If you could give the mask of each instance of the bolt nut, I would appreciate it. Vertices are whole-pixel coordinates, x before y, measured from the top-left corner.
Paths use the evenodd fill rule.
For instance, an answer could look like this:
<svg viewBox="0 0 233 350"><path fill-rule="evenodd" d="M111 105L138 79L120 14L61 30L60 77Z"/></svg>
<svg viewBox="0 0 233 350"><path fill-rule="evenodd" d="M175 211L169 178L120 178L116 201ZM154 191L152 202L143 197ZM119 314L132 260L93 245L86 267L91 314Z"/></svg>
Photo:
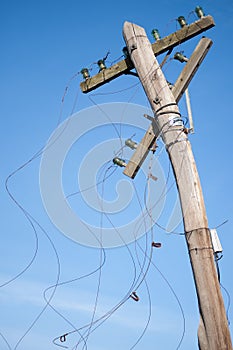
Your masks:
<svg viewBox="0 0 233 350"><path fill-rule="evenodd" d="M156 104L159 104L161 99L158 97L157 97L152 101Z"/></svg>

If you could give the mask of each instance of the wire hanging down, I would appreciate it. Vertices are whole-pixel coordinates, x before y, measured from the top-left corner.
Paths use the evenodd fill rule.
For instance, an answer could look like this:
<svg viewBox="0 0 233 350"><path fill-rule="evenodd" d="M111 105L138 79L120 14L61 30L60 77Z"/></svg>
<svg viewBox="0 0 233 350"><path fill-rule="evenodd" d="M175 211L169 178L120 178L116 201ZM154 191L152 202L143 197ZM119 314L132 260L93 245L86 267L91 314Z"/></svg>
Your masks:
<svg viewBox="0 0 233 350"><path fill-rule="evenodd" d="M42 243L40 233L55 257L56 273L52 276L53 281L46 282L41 294L43 305L12 348L5 335L0 332L0 338L9 350L16 350L22 345L37 324L38 334L43 332L45 340L61 348L75 350L79 349L86 350L93 345L97 348L102 340L102 332L110 329L110 340L114 345L114 337L118 338L124 328L128 335L127 348L133 350L141 341L141 348L154 330L154 310L156 306L162 307L162 299L153 299L151 291L152 279L156 278L157 290L164 297L166 288L173 302L178 311L174 318L179 321L174 338L176 350L180 349L184 341L186 332L186 318L180 297L164 274L158 267L159 259L166 249L165 239L184 239L163 235L168 232L182 236L189 241L200 230L205 230L210 236L210 245L191 245L189 251L190 257L203 254L210 255L214 260L219 284L228 297L227 320L230 304L230 295L221 283L219 263L223 250L216 229L200 228L185 232L176 232L174 223L170 231L160 223L164 220L164 216L155 217L154 213L168 196L172 197L176 182L187 168L185 155L190 144L188 138L190 133L194 133L194 129L188 85L213 42L206 38L202 38L191 56L187 58L180 44L214 26L213 18L205 15L202 8L198 6L191 14L199 18L189 25L190 17L179 16L171 22L177 31L163 38L158 29L153 29L152 33L154 41L151 45L154 56L165 54L161 64L155 67L154 62L148 66L147 74L140 75L133 63L133 56L126 46L122 49L123 54L116 60L109 61L110 50L103 57L86 66L72 76L66 86L61 101L61 106L58 124L60 123L72 82L79 76L84 80L80 84L82 92L87 93L123 74L130 74L140 78L142 84L149 80L151 84L161 70L175 64L175 60L180 61L184 67L175 84L170 84L166 78L152 98L150 116L146 114L144 123L151 124L142 139L138 141L134 130L124 129L124 122L129 127L127 111L122 111L119 124L115 122L110 112L94 100L94 96L106 96L128 91L128 104L139 101L136 95L141 86L139 79L131 79L138 82L120 90L88 96L89 100L106 119L104 133L118 142L109 157L105 157L103 164L93 171L94 177L82 187L80 183L75 182L74 187L64 186L69 194L64 196L64 200L73 200L77 217L88 216L82 222L82 230L86 229L97 240L94 249L70 240L58 249L61 237L57 241L40 223L21 203L15 196L10 185L16 174L25 169L51 146L46 144L26 162L8 176L5 182L5 187L9 196L28 221L34 237L34 245L29 261L24 268L0 286L5 287L24 275L37 261ZM132 201L123 208L122 201L118 217L113 210L108 210L106 203L116 204L111 197L123 193L124 201L128 193L122 185L122 192L118 191L119 174L123 177L121 172L131 178L121 182L131 186ZM178 148L183 150L179 153L179 163L176 168L176 179L171 178L174 163L166 163L162 172L158 169L156 161L163 161L164 153L174 153ZM120 243L117 255L115 249L106 249L104 231L107 226ZM127 242L125 232L120 228L131 219L128 215L129 211L140 213L139 217L130 228L131 241ZM39 320L42 315L48 317L46 326L52 319L56 336L52 341L51 333L44 332L45 327ZM78 93L76 94L68 117L58 138L63 134L77 106ZM188 118L183 117L176 107L184 93ZM86 210L84 194L92 195L95 191L95 204ZM173 96L170 103L163 102L162 94L167 88ZM175 129L177 135L164 144L164 134L171 135ZM138 49L142 36L137 35L132 50ZM162 335L158 342L160 348L166 347L166 340ZM136 316L138 321L134 325L124 318ZM74 257L70 252L68 261L66 249L74 248ZM143 169L135 181L131 181L141 168ZM174 47L180 49L171 57ZM89 172L85 166L85 177ZM164 183L159 182L164 175ZM77 230L77 235L81 235L81 230ZM85 149L85 155L91 153ZM167 214L166 206L162 210ZM77 154L74 163L77 165ZM75 276L69 275L75 271ZM156 309L155 316L159 317ZM122 335L122 349L124 339ZM139 191L138 184L142 187ZM101 138L99 133L97 139Z"/></svg>

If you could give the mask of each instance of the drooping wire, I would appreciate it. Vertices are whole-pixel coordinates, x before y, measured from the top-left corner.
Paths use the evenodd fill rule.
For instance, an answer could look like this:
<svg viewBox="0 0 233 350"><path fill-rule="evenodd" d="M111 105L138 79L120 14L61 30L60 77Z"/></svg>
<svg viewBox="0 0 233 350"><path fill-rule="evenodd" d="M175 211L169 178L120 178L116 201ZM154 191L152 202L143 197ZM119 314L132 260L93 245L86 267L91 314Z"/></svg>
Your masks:
<svg viewBox="0 0 233 350"><path fill-rule="evenodd" d="M35 260L38 252L38 246L39 240L37 230L35 225L37 225L42 231L48 240L55 254L57 261L58 270L57 272L56 283L54 287L53 291L47 303L39 313L26 331L20 338L16 344L14 349L16 350L17 348L39 319L45 311L49 303L52 299L55 293L57 284L58 284L60 273L60 264L59 257L54 244L48 234L39 223L20 203L15 197L9 188L9 182L14 176L40 156L41 156L48 146L45 145L34 154L31 158L16 169L8 175L5 181L5 188L9 196L14 203L21 211L30 224L34 233L35 239L35 248L32 257L25 267L18 273L7 281L3 283L0 287L4 287L17 279L21 276L31 267ZM65 90L64 94L62 98L62 105L63 107L64 100L68 87L68 85ZM0 335L4 340L10 349L9 344L4 336L0 332ZM62 112L62 106L59 117L57 123L59 123L61 118ZM77 102L77 94L75 100L72 110L74 110L75 106ZM70 83L77 75L76 73L70 80Z"/></svg>
<svg viewBox="0 0 233 350"><path fill-rule="evenodd" d="M14 350L16 350L20 344L26 336L31 330L36 323L44 313L54 296L57 288L60 276L60 269L61 269L59 256L55 246L52 240L49 236L48 234L43 228L38 221L34 218L28 213L27 213L30 220L35 222L42 231L48 240L54 252L56 258L57 264L57 269L56 282L54 286L53 290L50 297L48 301L39 313L34 320L20 339L19 339L14 348Z"/></svg>
<svg viewBox="0 0 233 350"><path fill-rule="evenodd" d="M132 349L137 345L144 335L149 325L151 314L151 301L149 289L146 280L146 275L149 269L150 263L150 261L148 265L145 272L143 271L145 262L148 259L145 259L145 254L144 257L144 261L142 265L136 251L137 258L140 268L140 273L136 280L134 284L134 288L137 290L143 282L146 284L147 291L149 302L149 310L148 319L144 328L141 334L137 340L131 348ZM138 244L137 239L135 234L135 248ZM140 207L142 209L138 194L137 192L137 196ZM144 213L142 221L143 220L145 215ZM145 228L145 233L147 230L145 226ZM142 275L142 277L140 280L140 275Z"/></svg>
<svg viewBox="0 0 233 350"><path fill-rule="evenodd" d="M152 314L152 304L150 292L148 284L146 280L146 278L144 278L144 281L146 288L148 299L149 306L147 320L143 330L141 334L133 345L133 346L130 347L130 350L134 349L137 346L144 336L149 326Z"/></svg>
<svg viewBox="0 0 233 350"><path fill-rule="evenodd" d="M175 297L180 309L182 315L183 323L183 329L182 334L180 340L176 349L178 350L180 347L183 341L185 333L185 317L183 309L180 301L174 290L171 285L162 273L155 265L152 260L152 254L148 256L145 250L143 250L140 244L136 241L138 247L142 250L149 262L148 266L149 268L151 264L157 269L163 279L164 279L172 293ZM151 209L149 210L148 208L148 215L150 215L151 221L151 222L155 220L152 219L151 210ZM147 187L149 183L149 177L148 175L147 182ZM151 167L151 164L149 167L149 171L150 171ZM148 191L148 196L150 193L150 191ZM152 252L152 250L151 249L151 254ZM149 172L147 173L149 174Z"/></svg>
<svg viewBox="0 0 233 350"><path fill-rule="evenodd" d="M59 125L62 119L63 111L64 106L65 98L68 92L68 90L73 80L79 76L81 72L76 72L76 73L72 75L70 79L68 81L64 90L63 95L61 101L61 105L58 119L57 123L57 127ZM77 103L77 99L78 95L76 94L71 111L70 115L72 115Z"/></svg>
<svg viewBox="0 0 233 350"><path fill-rule="evenodd" d="M30 268L30 267L33 263L36 257L38 250L38 235L32 220L30 218L28 213L16 199L9 189L9 183L10 179L14 177L14 176L38 157L41 153L42 149L31 158L30 159L8 175L5 181L5 188L7 192L7 193L16 206L20 209L29 222L33 230L35 238L35 247L34 252L31 259L27 265L17 274L13 277L7 281L0 285L0 287L4 287L18 278Z"/></svg>
<svg viewBox="0 0 233 350"><path fill-rule="evenodd" d="M80 328L73 331L67 332L66 331L66 335L69 335L76 332L80 332L83 329L87 329L82 335L82 339L76 344L74 348L78 346L80 342L85 340L86 342L86 336L85 334L88 332L88 335L88 336L112 315L128 298L130 292L131 291L129 291L125 297L112 309L104 315L94 321L94 318L90 323L85 325ZM109 167L106 172L105 177L107 177L107 171L108 171L112 168L110 167ZM54 339L54 343L57 345L59 344L55 343L55 341L59 339L59 337L58 337ZM130 290L134 287L131 286ZM71 282L69 281L65 282L67 283ZM97 271L100 269L98 268L96 271ZM95 325L96 325L94 329L93 327ZM100 183L103 181L99 181ZM92 327L93 329L91 330L90 330ZM104 185L104 180L103 183ZM101 267L103 266L102 264ZM88 331L88 330L89 328L89 332Z"/></svg>
<svg viewBox="0 0 233 350"><path fill-rule="evenodd" d="M226 294L227 298L226 315L228 323L230 326L229 315L229 311L231 302L231 298L229 293L227 289L223 286L221 282L221 278L219 264L219 260L221 260L223 256L223 254L219 255L218 253L214 253L215 267L216 265L217 274L219 283L222 289L223 289ZM216 227L222 226L225 222L221 224Z"/></svg>
<svg viewBox="0 0 233 350"><path fill-rule="evenodd" d="M227 298L226 314L227 320L228 320L228 324L230 325L229 312L231 304L231 298L230 294L226 288L221 284L223 283L220 283L221 288L223 289L226 294Z"/></svg>
<svg viewBox="0 0 233 350"><path fill-rule="evenodd" d="M94 105L98 108L109 121L116 133L121 143L121 148L122 146L122 144L121 135L115 124L116 123L113 123L111 119L108 114L108 113L105 112L103 108L101 108L101 106L95 102L91 96L88 96L89 99L93 104Z"/></svg>
<svg viewBox="0 0 233 350"><path fill-rule="evenodd" d="M135 249L138 262L140 266L141 271L139 277L138 275L137 284L137 290L143 282L146 277L147 273L149 272L150 264L150 258L148 263L148 264L145 268L145 273L144 271L144 267L146 263L147 257L148 243L147 234L148 230L146 226L145 219L146 215L150 217L151 220L151 215L149 214L149 210L143 214L141 221L144 226L144 230L146 234L146 246L144 250L144 259L142 265L140 263L137 252L137 248L139 245L137 236L135 233ZM152 248L151 243L153 240L153 227L151 224L150 232L150 236L149 243L150 243L149 247L150 247L149 255L151 259L152 257ZM143 209L142 204L139 197L139 194L134 183L135 182L132 182L136 196L138 202L142 213ZM141 227L139 226L138 230ZM140 245L141 251L142 249ZM134 232L137 233L137 232L138 231ZM142 279L141 277L142 274Z"/></svg>
<svg viewBox="0 0 233 350"><path fill-rule="evenodd" d="M33 229L35 235L35 239L36 241L34 253L31 259L27 265L20 272L10 279L1 285L0 284L0 288L5 286L12 282L22 275L22 274L26 272L28 268L32 265L36 257L38 250L38 240L37 233L32 221L29 218L29 216L25 209L22 206L16 199L9 189L9 184L8 184L11 178L12 178L22 170L27 167L35 160L41 156L48 148L52 146L51 144L42 147L28 160L22 164L8 175L5 181L5 188L8 194L11 199L15 204L22 212L28 220ZM62 112L64 101L69 85L74 78L80 73L78 72L71 77L65 89L62 99L60 111L58 119L57 124L61 121ZM78 93L77 93L75 97L75 100L72 107L71 114L69 115L72 115L74 111L75 107L77 103ZM59 138L65 130L70 119L68 117L68 119L63 129L59 135L56 137ZM57 139L53 141L56 142Z"/></svg>
<svg viewBox="0 0 233 350"><path fill-rule="evenodd" d="M67 200L69 198L90 190L101 184L113 175L114 171L115 172L117 168L117 166L111 168L113 168L113 169L111 173L107 176L106 177L105 179L101 180L95 184L92 185L81 190L74 192L73 192L66 196Z"/></svg>
<svg viewBox="0 0 233 350"><path fill-rule="evenodd" d="M162 272L155 264L152 259L150 255L149 257L144 250L142 250L142 248L139 243L138 245L139 249L141 249L149 261L150 266L152 265L157 271L168 286L170 290L175 298L180 309L181 314L183 322L182 333L181 337L177 346L176 349L177 350L179 349L183 342L186 330L186 321L184 311L181 303L174 289L171 284Z"/></svg>
<svg viewBox="0 0 233 350"><path fill-rule="evenodd" d="M183 340L185 333L185 318L183 309L181 304L176 294L171 286L168 281L160 271L159 271L171 290L174 296L175 296L180 308L182 314L183 322L183 330L181 338L178 345L176 349L179 349ZM145 272L144 277L141 281L139 285L137 285L137 289L141 283L144 282L146 283L145 276L149 269L151 262L152 257L150 254L149 258L147 254L142 248L136 239L136 244L143 252L149 261L148 265L147 272ZM142 335L131 349L135 347L138 343L144 334L149 324L149 319L147 324L145 330ZM147 211L151 218L151 221L154 221L150 213L150 211L147 207ZM147 184L146 188L148 186L149 178L149 176L148 176L147 180ZM170 172L170 170L169 169L168 177L166 183L167 184ZM134 188L137 193L135 185ZM139 200L138 194L137 196L138 200ZM145 203L146 201L144 198L144 201ZM144 197L145 198L145 194L144 193ZM141 209L142 211L142 207L141 205ZM159 201L155 202L158 203L158 202Z"/></svg>
<svg viewBox="0 0 233 350"><path fill-rule="evenodd" d="M106 170L103 169L104 173L103 176L103 180L101 181L102 174L100 172L99 178L97 183L98 185L96 186L98 190L98 186L101 185L101 191L100 195L101 199L99 199L100 211L101 211L100 220L100 240L102 247L101 245L100 258L100 262L101 264L102 256L102 248L105 251L102 244L103 224L103 216L104 210L103 206L104 194L104 186L107 178L110 178L107 174L113 167L115 172L115 167L112 165L112 161L109 161L105 164ZM93 310L91 321L88 328L85 333L87 333L87 335L85 335L85 341L87 342L89 337L92 332L92 328L94 323L95 314L96 314L97 307L100 291L101 277L102 269L99 270L99 275L97 285L97 289L94 307ZM77 343L75 349L78 347L79 343ZM112 171L111 174L113 173Z"/></svg>
<svg viewBox="0 0 233 350"><path fill-rule="evenodd" d="M32 218L29 213L26 212L25 211L25 215L27 213L27 215L26 215L29 220L29 217L32 221L31 220L31 225L32 225L34 229L35 227L33 221L36 222L35 221L34 219L32 220ZM41 154L38 154L38 158L39 156ZM30 263L32 264L34 260ZM49 305L50 301L50 299L48 303ZM66 94L67 90L66 90L65 94ZM43 149L42 153L44 151ZM7 282L10 283L10 281ZM58 285L57 283L56 287ZM38 241L38 236L37 239ZM63 96L65 97L65 95ZM24 273L23 271L22 273ZM64 101L64 98L63 99ZM38 226L38 223L37 224ZM54 292L55 294L55 291Z"/></svg>
<svg viewBox="0 0 233 350"><path fill-rule="evenodd" d="M108 170L110 170L112 166L108 166L107 170L105 172L103 179L103 181L98 181L98 183L101 182L101 188L102 190L100 196L101 196L101 200L99 201L101 213L100 218L100 241L101 245L100 250L100 267L102 264L103 254L106 255L105 250L103 247L102 237L103 233L103 207L104 189L104 185ZM102 272L102 268L100 268L97 283L96 297L95 298L94 306L90 323L90 325L87 330L87 334L85 337L85 342L86 344L91 333L92 328L96 313L100 292L101 282ZM76 349L78 345L78 343L77 342Z"/></svg>
<svg viewBox="0 0 233 350"><path fill-rule="evenodd" d="M184 323L184 331L181 339L179 344L178 345L177 350L179 348L183 339L185 331L185 320L184 315L182 312ZM182 306L180 305L181 306L181 310L182 310ZM182 233L177 233L180 234ZM101 95L100 93L99 95ZM182 234L184 234L183 232Z"/></svg>
<svg viewBox="0 0 233 350"><path fill-rule="evenodd" d="M181 346L184 339L185 334L186 330L186 321L184 311L181 303L174 289L168 280L158 267L155 265L153 261L151 261L151 263L157 271L161 276L168 286L176 300L178 305L180 309L181 315L182 315L183 325L182 334L178 344L176 348L176 350L178 350Z"/></svg>
<svg viewBox="0 0 233 350"><path fill-rule="evenodd" d="M172 183L167 189L167 187L170 176L171 170L171 164L169 163L168 171L164 187L160 195L160 196L154 204L152 208L153 209L168 193L173 187L176 184L175 179ZM148 179L144 190L144 203L145 207L148 212L149 213L146 202L146 195L147 191ZM161 229L167 233L167 229L160 224L152 218L153 223ZM186 233L182 232L177 232L174 230L173 230L169 232L170 234L183 235ZM181 169L183 161L181 163L180 170L181 172ZM180 136L177 136L177 140L179 137ZM184 160L184 157L183 158Z"/></svg>
<svg viewBox="0 0 233 350"><path fill-rule="evenodd" d="M139 285L145 280L145 273L143 273L143 275L142 279L139 283L135 281L134 284L134 288L138 289ZM147 328L149 323L149 318L146 326L142 334L139 338L135 345L136 347L136 345L140 340L144 334ZM141 271L140 275L141 274L143 269L141 265ZM137 281L139 280L139 276L138 275ZM127 298L128 300L128 295L129 295L127 292ZM108 221L110 221L111 222L109 218L108 217ZM111 223L113 227L114 227L112 223ZM148 293L149 295L149 291L148 289ZM132 349L134 347L133 345ZM140 265L140 260L139 263ZM132 286L131 289L132 291ZM150 308L151 310L151 305ZM150 316L149 317L150 319Z"/></svg>
<svg viewBox="0 0 233 350"><path fill-rule="evenodd" d="M142 249L141 245L137 242L137 246L138 246L140 250L142 250L149 262L148 266L151 266L151 263L156 270L157 270L168 286L175 298L178 304L182 315L183 323L183 329L182 334L180 340L176 349L177 350L179 349L183 341L186 329L185 322L186 322L185 319L184 311L180 301L177 295L169 282L164 275L153 262L152 259L152 254L148 256L146 252ZM148 209L148 215L150 215L151 219L152 222L153 220L150 209L149 211ZM152 250L151 251L152 253Z"/></svg>
<svg viewBox="0 0 233 350"><path fill-rule="evenodd" d="M185 335L186 329L186 323L184 311L181 303L178 297L173 288L165 276L161 271L154 263L152 260L152 256L150 255L149 257L146 252L147 251L144 251L139 243L137 241L137 244L140 250L142 250L149 262L149 266L153 265L153 266L159 273L168 286L176 300L180 309L182 317L183 323L183 328L181 337L176 349L177 350L179 349L183 341ZM148 209L148 215L151 215L150 212ZM151 217L152 222L153 220L152 215Z"/></svg>
<svg viewBox="0 0 233 350"><path fill-rule="evenodd" d="M0 337L1 337L8 348L9 350L13 350L12 349L8 341L4 335L0 332Z"/></svg>
<svg viewBox="0 0 233 350"><path fill-rule="evenodd" d="M86 341L84 337L81 333L80 331L84 328L86 328L90 326L90 324L85 325L85 326L78 329L73 323L69 320L50 303L49 304L50 308L60 317L75 330L67 332L65 333L66 337L74 333L78 333L85 344L86 346ZM61 282L56 286L58 287L72 283L91 276L98 272L104 265L106 261L105 249L104 252L104 258L102 262L102 264L92 271L84 275L80 276L76 278ZM62 345L55 342L60 339L61 335L59 335L59 336L53 339L53 343L58 346L63 347L65 347ZM44 292L44 297L47 303L47 299L46 294L50 289L54 287L55 286L49 286Z"/></svg>
<svg viewBox="0 0 233 350"><path fill-rule="evenodd" d="M84 343L85 348L87 348L87 342L84 336L85 335L82 335L80 331L83 329L90 327L91 324L94 324L90 322L90 323L80 328L75 327L70 321L53 306L50 303L50 306L53 310L56 313L71 326L75 329L73 331L65 332L66 336L78 332L81 338L81 339ZM100 247L103 253L103 259L101 259L101 263L99 267L89 273L71 280L65 281L59 283L58 286L59 287L63 285L69 284L75 281L81 280L81 279L89 277L94 274L101 270L104 265L106 261L106 255L105 251L101 245L101 241L99 241ZM53 340L53 343L61 347L65 347L55 342L62 336L59 336ZM47 300L46 295L46 293L54 286L51 286L45 290L44 295L45 300ZM87 229L91 232L90 228L83 222ZM96 239L98 240L97 236Z"/></svg>
<svg viewBox="0 0 233 350"><path fill-rule="evenodd" d="M63 286L80 280L91 276L97 273L104 265L106 261L106 254L104 249L103 251L104 255L100 266L97 267L97 268L90 272L81 276L77 277L76 278L61 282L57 284L57 287ZM49 304L50 308L60 317L65 321L75 330L67 332L66 331L66 336L70 336L69 335L77 332L85 343L86 343L86 341L84 337L80 332L83 328L87 328L90 324L85 325L85 326L78 329L77 328L77 327L73 325L70 320L69 320L50 303ZM48 303L48 300L46 296L47 292L52 288L54 288L54 286L49 286L44 292L44 298ZM55 342L62 336L60 334L58 337L54 338L53 343L58 346L63 347L65 347ZM84 222L84 225L86 225L86 228L90 230L89 227Z"/></svg>
<svg viewBox="0 0 233 350"><path fill-rule="evenodd" d="M142 278L143 279L139 280L140 275L139 274L138 281L138 282L136 286L136 289L140 289L139 288L143 282L145 284L148 297L149 307L147 319L146 323L143 330L141 334L130 349L131 350L137 346L140 341L141 341L147 330L148 329L152 313L152 304L150 292L147 282L146 277L149 271L152 254L152 248L151 243L153 240L153 227L151 227L150 248L151 246L150 253L150 257L148 260L148 264L145 269L145 271L144 272L144 267L146 263L147 257L148 244L147 233L147 229L145 226L146 238L146 246L144 250L139 243L137 238L135 238L135 249L138 262L141 270L140 274L142 274ZM141 265L137 249L139 246L144 255L143 263ZM134 183L134 188L138 202L140 206L141 211L143 211L142 204L139 198L139 196ZM144 213L142 220L144 219L145 222L145 215Z"/></svg>
<svg viewBox="0 0 233 350"><path fill-rule="evenodd" d="M115 307L113 311L112 309L110 313L109 311L108 313L104 315L104 319L102 323L101 321L101 325L106 319L106 315L107 317L107 318L111 316L112 313L116 311L116 307ZM92 325L95 324L97 324L95 323L101 319L97 319L99 320L93 322ZM83 327L79 329L79 330L85 327L90 326L88 325L87 325ZM92 330L94 330L98 327L100 326L100 324L96 326L95 329ZM116 306L119 307L121 305Z"/></svg>

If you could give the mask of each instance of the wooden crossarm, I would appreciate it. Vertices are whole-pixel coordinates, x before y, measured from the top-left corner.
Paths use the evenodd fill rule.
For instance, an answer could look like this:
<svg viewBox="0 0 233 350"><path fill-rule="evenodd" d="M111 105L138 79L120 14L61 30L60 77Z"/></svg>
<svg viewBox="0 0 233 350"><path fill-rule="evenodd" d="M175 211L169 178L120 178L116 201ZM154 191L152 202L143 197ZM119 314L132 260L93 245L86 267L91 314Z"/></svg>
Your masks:
<svg viewBox="0 0 233 350"><path fill-rule="evenodd" d="M198 20L161 39L152 44L152 49L156 57L157 56L190 39L195 36L200 34L209 29L215 26L214 19L210 16L206 16ZM103 70L97 74L90 78L80 83L80 87L83 93L87 93L120 76L130 71L134 66L129 57L115 64L109 68Z"/></svg>

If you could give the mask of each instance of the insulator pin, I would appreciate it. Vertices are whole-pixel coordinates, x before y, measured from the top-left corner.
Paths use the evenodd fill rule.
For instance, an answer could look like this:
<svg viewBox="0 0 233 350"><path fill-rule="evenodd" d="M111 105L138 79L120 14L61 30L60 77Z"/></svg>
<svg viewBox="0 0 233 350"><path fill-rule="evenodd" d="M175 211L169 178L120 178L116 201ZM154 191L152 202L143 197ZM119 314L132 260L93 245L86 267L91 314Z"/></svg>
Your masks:
<svg viewBox="0 0 233 350"><path fill-rule="evenodd" d="M195 11L198 17L201 18L205 16L204 12L203 11L202 7L198 6L195 8Z"/></svg>
<svg viewBox="0 0 233 350"><path fill-rule="evenodd" d="M100 69L99 71L103 71L102 70L106 69L106 67L105 63L103 59L100 59L100 61L99 59L97 63Z"/></svg>
<svg viewBox="0 0 233 350"><path fill-rule="evenodd" d="M125 58L128 58L129 56L128 48L126 47L127 46L123 47L122 51L124 55Z"/></svg>
<svg viewBox="0 0 233 350"><path fill-rule="evenodd" d="M161 37L160 36L158 29L153 29L151 32L152 35L155 40L156 41L160 40Z"/></svg>
<svg viewBox="0 0 233 350"><path fill-rule="evenodd" d="M189 59L180 52L176 52L174 56L174 60L175 59L181 62L181 63L189 61L187 60Z"/></svg>
<svg viewBox="0 0 233 350"><path fill-rule="evenodd" d="M127 164L126 164L124 160L118 157L115 157L113 160L113 162L114 164L119 166L122 167L126 167Z"/></svg>
<svg viewBox="0 0 233 350"><path fill-rule="evenodd" d="M89 78L90 78L89 70L87 68L83 68L81 71L81 75L82 74L84 79L87 80Z"/></svg>
<svg viewBox="0 0 233 350"><path fill-rule="evenodd" d="M137 143L134 141L130 139L128 139L125 141L125 145L132 149L136 149L137 147Z"/></svg>
<svg viewBox="0 0 233 350"><path fill-rule="evenodd" d="M177 20L181 27L182 28L186 26L187 24L187 23L184 16L179 16Z"/></svg>

